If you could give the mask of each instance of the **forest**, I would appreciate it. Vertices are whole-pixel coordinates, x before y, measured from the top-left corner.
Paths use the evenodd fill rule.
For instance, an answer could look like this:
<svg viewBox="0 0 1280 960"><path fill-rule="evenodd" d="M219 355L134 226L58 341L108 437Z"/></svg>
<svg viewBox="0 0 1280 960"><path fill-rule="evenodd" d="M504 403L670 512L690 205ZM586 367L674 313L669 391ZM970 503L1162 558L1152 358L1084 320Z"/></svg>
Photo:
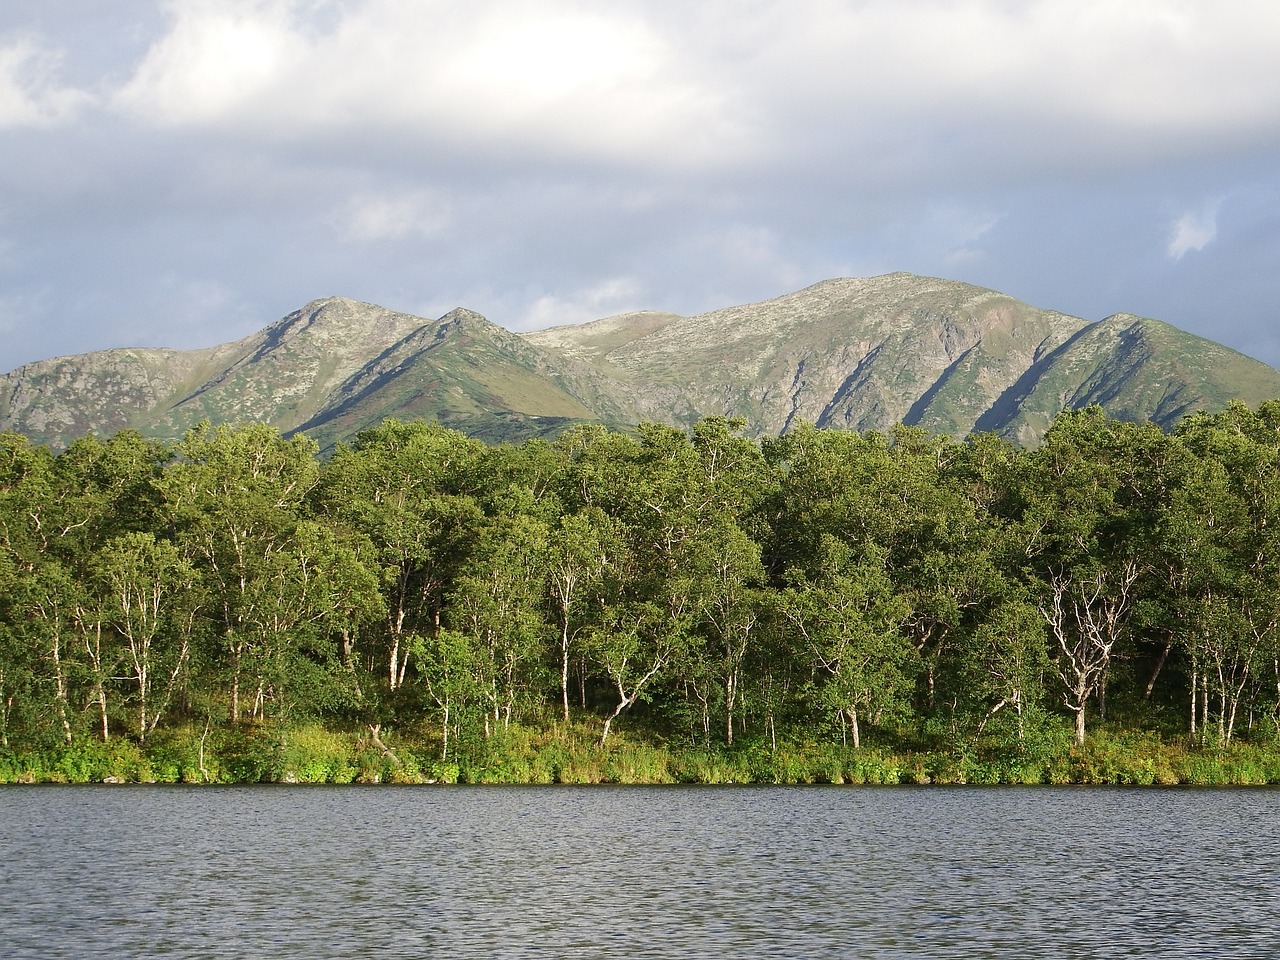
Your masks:
<svg viewBox="0 0 1280 960"><path fill-rule="evenodd" d="M614 782L1203 783L1280 781L1280 402L1187 416L1175 432L1108 418L1098 407L1060 415L1034 451L982 434L961 442L910 428L864 434L802 426L778 438L748 439L733 419L706 418L686 431L649 423L627 433L581 424L553 439L490 447L433 423L387 420L322 460L313 442L260 425L199 426L171 446L126 430L108 439L84 437L57 454L16 434L0 434L0 781Z"/></svg>

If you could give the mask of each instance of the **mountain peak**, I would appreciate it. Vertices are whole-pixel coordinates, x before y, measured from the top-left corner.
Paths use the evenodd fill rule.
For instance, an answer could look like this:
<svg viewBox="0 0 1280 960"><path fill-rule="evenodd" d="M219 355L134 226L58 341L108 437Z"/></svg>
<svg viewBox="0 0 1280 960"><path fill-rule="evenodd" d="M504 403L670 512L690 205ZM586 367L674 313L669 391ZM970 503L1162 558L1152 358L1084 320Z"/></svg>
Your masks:
<svg viewBox="0 0 1280 960"><path fill-rule="evenodd" d="M1097 323L1032 306L997 291L956 281L901 272L866 278L835 277L763 302L742 304L690 316L644 310L531 333L514 334L462 306L433 321L338 295L314 300L249 338L197 351L116 350L27 364L0 381L0 426L59 447L88 432L114 432L129 426L162 438L176 438L196 421L262 420L284 431L307 430L327 447L388 416L423 416L485 438L512 440L555 432L570 423L593 419L618 427L649 419L683 426L710 415L741 416L753 434L777 434L805 421L832 428L884 430L899 422L957 436L987 429L1032 446L1062 409L1100 402L1114 417L1153 420L1165 427L1192 409L1218 409L1234 398L1253 405L1280 396L1280 373L1233 351L1151 319L1120 313Z"/></svg>
<svg viewBox="0 0 1280 960"><path fill-rule="evenodd" d="M427 322L421 318L389 310L373 304L335 296L312 301L268 327L262 333L268 343L274 345L298 338L310 339L327 349L360 346L378 343L388 346ZM349 342L353 337L357 342L353 344Z"/></svg>
<svg viewBox="0 0 1280 960"><path fill-rule="evenodd" d="M443 316L439 321L441 325L448 324L463 326L495 326L486 317L475 311L462 307L455 307Z"/></svg>

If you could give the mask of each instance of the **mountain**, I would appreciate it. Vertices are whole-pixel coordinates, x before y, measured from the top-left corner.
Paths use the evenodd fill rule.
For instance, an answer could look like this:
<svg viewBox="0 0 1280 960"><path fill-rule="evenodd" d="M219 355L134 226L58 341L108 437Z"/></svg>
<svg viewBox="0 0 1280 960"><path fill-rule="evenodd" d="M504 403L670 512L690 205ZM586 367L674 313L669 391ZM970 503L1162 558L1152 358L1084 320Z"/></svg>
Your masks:
<svg viewBox="0 0 1280 960"><path fill-rule="evenodd" d="M958 282L899 273L875 278L828 280L783 297L692 316L642 312L519 335L462 308L433 321L337 297L313 302L248 338L204 350L118 349L27 364L0 379L0 426L58 448L89 432L109 434L130 426L150 435L174 438L199 421L265 421L285 432L307 432L325 449L386 417L426 417L491 441L554 434L573 422L597 421L617 428L649 419L683 426L709 415L743 416L752 434L776 434L803 420L833 429L885 429L900 422L960 437L976 430L997 432L1024 445L1035 445L1057 412L1098 402L1115 418L1154 421L1167 428L1193 409L1219 409L1235 398L1252 405L1280 396L1280 372L1234 351L1154 320L1120 313L1097 323L1030 306L1004 294Z"/></svg>
<svg viewBox="0 0 1280 960"><path fill-rule="evenodd" d="M204 350L117 349L26 364L0 380L0 429L16 431L58 448L89 432L108 434L130 427L152 436L176 438L204 418L213 422L264 421L289 434L303 429L327 448L386 417L433 417L452 427L491 439L513 439L554 431L568 421L595 420L611 409L604 399L588 407L579 396L593 398L589 383L576 383L535 347L471 311L456 309L436 322L337 297L316 301L246 339Z"/></svg>
<svg viewBox="0 0 1280 960"><path fill-rule="evenodd" d="M542 349L589 365L619 385L618 394L632 398L630 418L686 423L710 414L742 415L753 433L779 433L800 419L828 428L885 429L899 422L961 437L975 430L995 431L1027 446L1036 444L1058 411L1099 403L1117 418L1154 421L1167 428L1192 409L1220 409L1234 398L1253 405L1280 396L1280 372L1228 348L1156 321L1119 314L1097 323L1033 307L998 292L958 282L899 273L875 278L830 280L773 300L689 317L644 312L525 335Z"/></svg>

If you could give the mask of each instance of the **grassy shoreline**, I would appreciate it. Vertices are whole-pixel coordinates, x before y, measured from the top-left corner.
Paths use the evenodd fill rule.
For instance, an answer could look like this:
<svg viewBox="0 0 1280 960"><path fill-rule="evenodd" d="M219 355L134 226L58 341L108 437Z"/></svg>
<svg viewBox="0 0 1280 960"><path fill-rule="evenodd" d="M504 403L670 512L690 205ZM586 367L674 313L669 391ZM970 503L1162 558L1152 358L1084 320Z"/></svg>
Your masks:
<svg viewBox="0 0 1280 960"><path fill-rule="evenodd" d="M181 731L142 745L123 739L27 752L0 749L0 783L131 783L240 784L257 783L374 784L781 784L959 785L1256 786L1280 783L1280 745L1236 743L1225 749L1206 748L1131 731L1097 732L1082 746L1057 744L1029 753L865 746L858 750L817 742L748 742L729 749L658 744L621 735L601 750L586 726L573 725L540 729L516 727L491 740L471 745L457 757L440 762L438 747L425 740L388 736L375 742L359 731L335 732L314 725L283 730Z"/></svg>

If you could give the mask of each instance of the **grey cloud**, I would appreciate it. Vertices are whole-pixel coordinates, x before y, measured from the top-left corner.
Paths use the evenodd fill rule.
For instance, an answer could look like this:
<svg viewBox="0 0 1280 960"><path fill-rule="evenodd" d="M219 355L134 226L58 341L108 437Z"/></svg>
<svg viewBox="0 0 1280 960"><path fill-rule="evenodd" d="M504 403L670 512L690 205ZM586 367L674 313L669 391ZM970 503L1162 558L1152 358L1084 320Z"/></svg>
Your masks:
<svg viewBox="0 0 1280 960"><path fill-rule="evenodd" d="M1124 310L1155 316L1280 363L1273 303L1280 301L1280 89L1269 80L1280 48L1280 12L1239 0L1208 7L1148 1L1050 0L1036 4L716 0L691 7L666 0L623 0L606 8L571 0L530 4L376 0L348 3L229 0L96 5L46 0L0 11L0 49L20 36L61 57L42 82L82 97L58 122L0 130L0 368L49 355L128 343L197 346L242 336L316 297L339 293L434 317L463 304L517 329L640 307L687 313L773 296L830 276L909 270L964 279L1091 319ZM1169 259L1170 228L1178 218L1221 196L1213 240Z"/></svg>

